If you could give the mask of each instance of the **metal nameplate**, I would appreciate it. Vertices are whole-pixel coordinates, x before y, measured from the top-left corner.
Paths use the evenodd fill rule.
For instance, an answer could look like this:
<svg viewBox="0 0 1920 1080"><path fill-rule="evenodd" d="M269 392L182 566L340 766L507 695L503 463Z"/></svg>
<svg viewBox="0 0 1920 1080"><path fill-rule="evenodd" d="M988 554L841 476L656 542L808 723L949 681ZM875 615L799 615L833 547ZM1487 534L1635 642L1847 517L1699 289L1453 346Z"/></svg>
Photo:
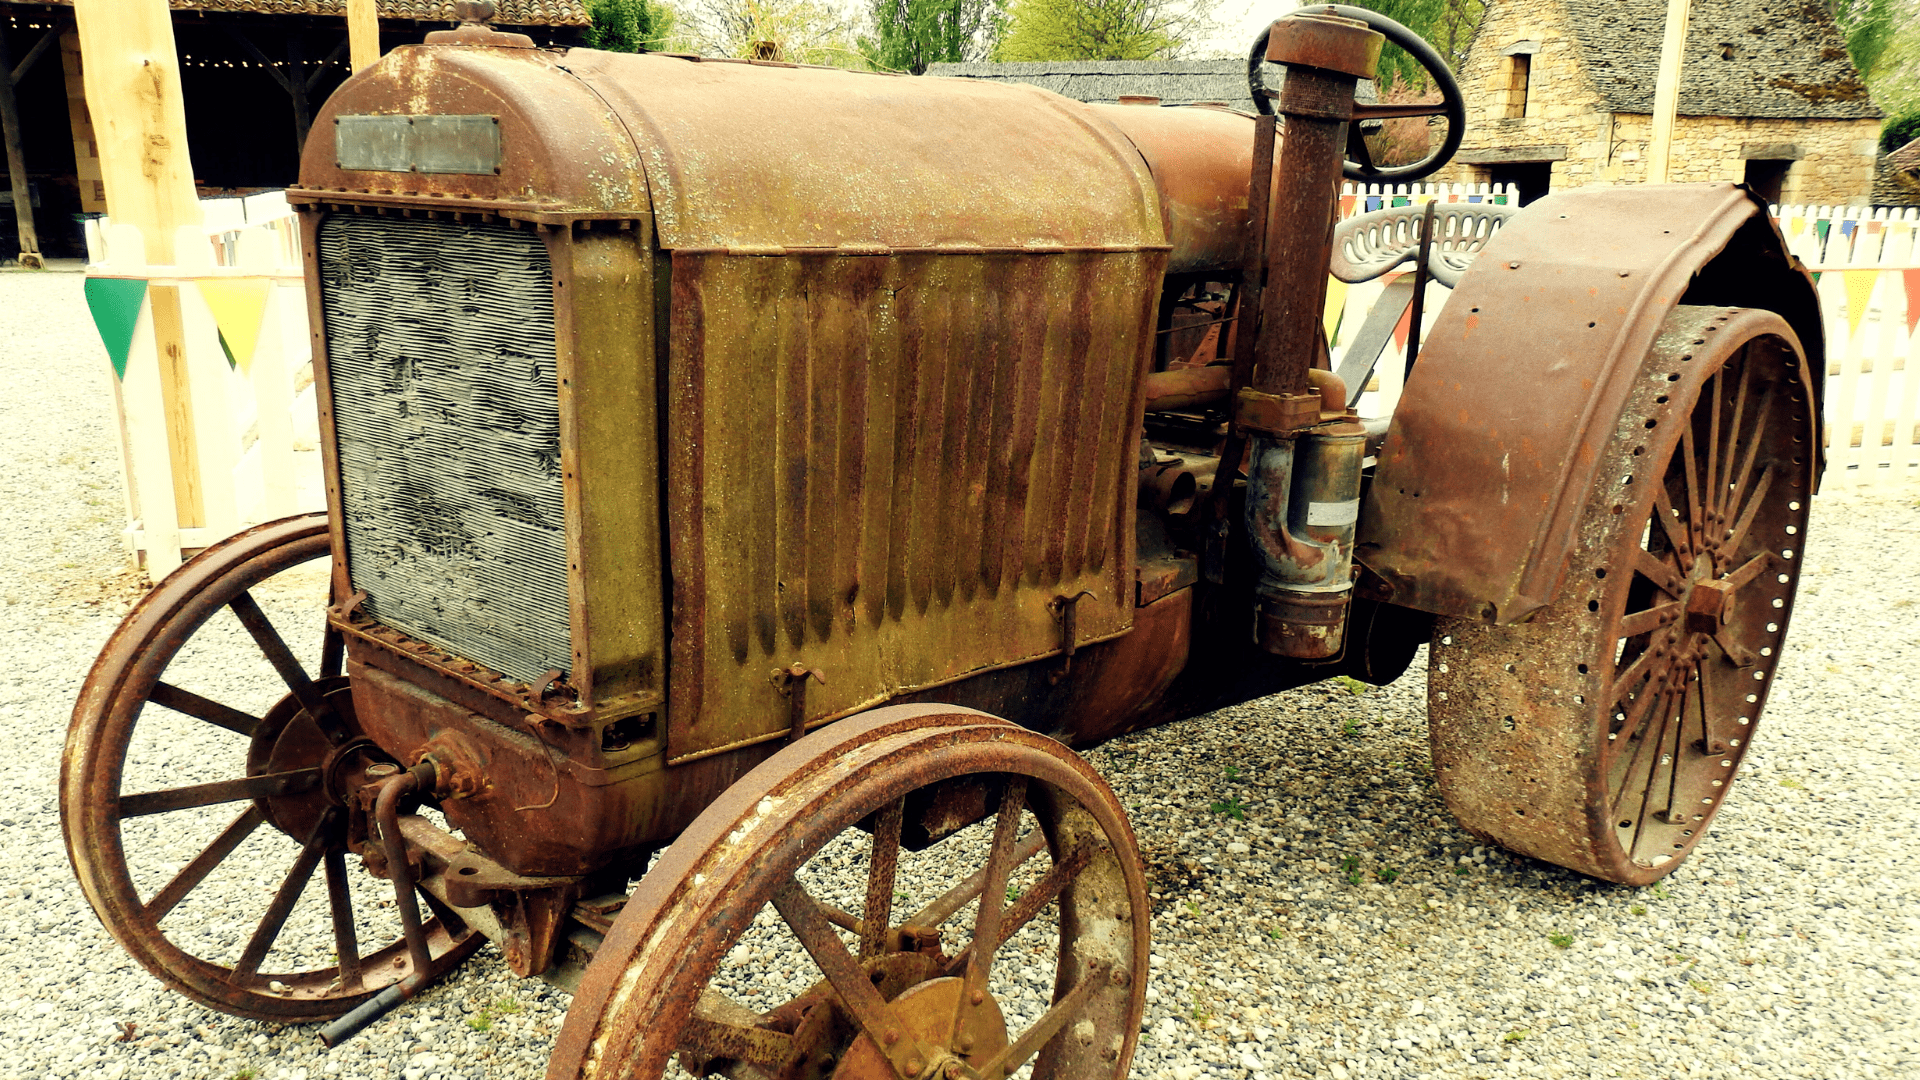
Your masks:
<svg viewBox="0 0 1920 1080"><path fill-rule="evenodd" d="M346 170L450 174L491 175L500 172L501 146L498 118L490 115L364 115L336 117L336 164Z"/></svg>

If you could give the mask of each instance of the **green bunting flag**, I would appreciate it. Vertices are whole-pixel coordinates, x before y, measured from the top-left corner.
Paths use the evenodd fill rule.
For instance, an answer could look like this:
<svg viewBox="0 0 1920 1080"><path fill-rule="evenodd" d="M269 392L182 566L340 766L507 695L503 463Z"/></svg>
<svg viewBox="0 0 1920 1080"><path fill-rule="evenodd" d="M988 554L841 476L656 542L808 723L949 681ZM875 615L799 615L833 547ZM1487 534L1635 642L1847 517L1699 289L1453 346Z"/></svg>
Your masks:
<svg viewBox="0 0 1920 1080"><path fill-rule="evenodd" d="M145 279L90 277L84 283L84 292L89 308L108 353L117 378L124 379L131 343L148 284Z"/></svg>

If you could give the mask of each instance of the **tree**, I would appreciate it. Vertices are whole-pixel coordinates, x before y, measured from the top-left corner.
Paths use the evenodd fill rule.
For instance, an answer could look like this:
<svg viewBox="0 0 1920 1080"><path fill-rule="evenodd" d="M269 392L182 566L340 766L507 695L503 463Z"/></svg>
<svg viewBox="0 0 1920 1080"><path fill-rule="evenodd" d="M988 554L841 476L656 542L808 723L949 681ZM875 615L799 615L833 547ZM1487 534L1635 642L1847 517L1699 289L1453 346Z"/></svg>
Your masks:
<svg viewBox="0 0 1920 1080"><path fill-rule="evenodd" d="M1850 58L1863 78L1871 76L1894 37L1896 26L1894 4L1889 0L1826 0L1828 9L1845 38Z"/></svg>
<svg viewBox="0 0 1920 1080"><path fill-rule="evenodd" d="M862 50L875 67L923 75L930 63L980 60L992 55L1006 29L1006 0L873 0L871 12L876 32L874 37L862 40Z"/></svg>
<svg viewBox="0 0 1920 1080"><path fill-rule="evenodd" d="M690 26L690 38L699 51L710 55L782 60L786 62L862 68L870 66L855 45L852 20L835 5L821 0L696 0L681 11Z"/></svg>
<svg viewBox="0 0 1920 1080"><path fill-rule="evenodd" d="M1075 60L1141 60L1177 56L1188 41L1203 36L1212 27L1205 0L1013 0L1009 29L994 57L1008 61Z"/></svg>
<svg viewBox="0 0 1920 1080"><path fill-rule="evenodd" d="M1485 0L1365 0L1355 5L1380 13L1402 24L1432 45L1453 70L1458 70L1485 10ZM1384 86L1399 83L1413 87L1425 87L1426 80L1419 65L1404 51L1390 45L1383 52L1379 68L1380 81Z"/></svg>
<svg viewBox="0 0 1920 1080"><path fill-rule="evenodd" d="M652 0L591 0L587 6L591 22L587 36L589 46L610 51L637 52L662 49L673 36L676 21L672 10Z"/></svg>

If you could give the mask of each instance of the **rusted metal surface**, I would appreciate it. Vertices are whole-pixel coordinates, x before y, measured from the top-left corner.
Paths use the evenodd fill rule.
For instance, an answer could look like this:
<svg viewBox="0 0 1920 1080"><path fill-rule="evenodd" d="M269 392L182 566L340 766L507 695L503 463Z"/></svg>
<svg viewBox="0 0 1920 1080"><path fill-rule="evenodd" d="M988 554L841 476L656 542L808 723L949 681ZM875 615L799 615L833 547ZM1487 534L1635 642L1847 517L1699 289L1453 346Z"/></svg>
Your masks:
<svg viewBox="0 0 1920 1080"><path fill-rule="evenodd" d="M924 248L1134 247L1166 244L1153 182L1129 142L1081 105L1032 87L959 79L921 78L582 50L567 54L566 67L624 120L644 158L661 245L675 251L735 248Z"/></svg>
<svg viewBox="0 0 1920 1080"><path fill-rule="evenodd" d="M809 724L851 714L897 695L1064 652L1051 600L1090 591L1077 610L1080 646L1125 633L1132 622L1133 468L1144 369L1161 253L1064 252L1035 258L927 253L904 256L674 254L666 479L674 588L669 756L676 761L785 734L787 705L763 673L796 662L830 672L832 682L808 689Z"/></svg>
<svg viewBox="0 0 1920 1080"><path fill-rule="evenodd" d="M1749 746L1775 672L1793 605L1814 478L1815 376L1789 326L1774 312L1681 305L1670 312L1647 355L1631 366L1627 400L1603 422L1616 436L1605 447L1594 486L1584 493L1566 582L1553 600L1522 625L1442 618L1432 643L1429 709L1439 787L1463 825L1508 847L1610 881L1643 885L1673 870L1706 832Z"/></svg>
<svg viewBox="0 0 1920 1080"><path fill-rule="evenodd" d="M1025 780L1007 784L1000 807L1029 808L1057 859L1085 850L1085 861L1058 892L1062 1001L985 1063L1014 1064L1037 1052L1036 1078L1124 1076L1138 1034L1147 958L1147 905L1131 834L1111 793L1085 765L1050 740L988 716L938 705L885 708L815 734L776 755L712 805L641 883L584 977L549 1069L549 1077L656 1076L679 1048L721 958L759 911L772 902L826 971L835 1007L851 1010L857 1031L897 1068L915 1062L935 1076L947 1060L980 1054L996 1035L989 1018L962 1015L957 1026L913 1027L914 1001L889 1003L826 924L817 904L791 885L800 867L833 837L926 784L984 772ZM992 914L1002 910L990 884L1003 880L1016 855L1015 832L1006 814L997 823L980 894L994 901L973 929L975 941L1004 941L1021 910L1006 910L997 929ZM993 959L988 953L971 960L982 968Z"/></svg>
<svg viewBox="0 0 1920 1080"><path fill-rule="evenodd" d="M1255 120L1243 114L1215 107L1152 108L1093 104L1085 108L1123 133L1145 160L1159 191L1171 245L1168 273L1183 274L1214 270L1238 271L1249 259L1250 223L1249 184Z"/></svg>
<svg viewBox="0 0 1920 1080"><path fill-rule="evenodd" d="M355 934L342 857L351 840L342 797L380 757L364 739L341 679L311 679L252 600L250 590L291 569L327 556L326 518L312 515L256 527L209 548L175 572L144 598L111 638L81 689L62 762L61 802L64 837L77 878L104 926L143 966L172 988L214 1009L263 1020L306 1022L336 1017L416 972L429 979L459 963L482 941L477 934L435 919L421 927L429 959L424 972L410 961L404 941L381 941L363 953ZM231 764L240 781L129 793L122 790L129 749L143 720L158 723L168 709L249 737ZM285 697L259 719L167 682L169 665L207 621L226 608L240 610L261 654L231 658L235 666L252 662L266 678L278 674L289 688ZM213 960L191 952L199 938L163 928L160 923L216 869L256 875L259 908L229 914L256 922L238 959ZM310 876L323 869L339 965L305 971L260 971ZM215 834L211 842L144 902L133 880L133 865L152 871L152 862L124 845L142 835L120 827L127 810L175 815L163 819L186 830ZM263 825L288 837L274 849L260 849L256 837ZM253 865L237 870L228 860L252 837ZM277 779L260 791L259 777L314 776L295 785ZM223 830L207 826L232 818Z"/></svg>
<svg viewBox="0 0 1920 1080"><path fill-rule="evenodd" d="M1788 256L1761 203L1732 184L1673 186L1653 198L1635 188L1587 188L1550 195L1504 226L1484 250L1437 319L1393 420L1364 509L1358 557L1393 587L1393 602L1447 615L1511 623L1544 606L1566 578L1584 494L1598 482L1598 468L1637 373L1668 313L1679 303L1750 304L1781 312L1817 366L1823 361L1812 283Z"/></svg>

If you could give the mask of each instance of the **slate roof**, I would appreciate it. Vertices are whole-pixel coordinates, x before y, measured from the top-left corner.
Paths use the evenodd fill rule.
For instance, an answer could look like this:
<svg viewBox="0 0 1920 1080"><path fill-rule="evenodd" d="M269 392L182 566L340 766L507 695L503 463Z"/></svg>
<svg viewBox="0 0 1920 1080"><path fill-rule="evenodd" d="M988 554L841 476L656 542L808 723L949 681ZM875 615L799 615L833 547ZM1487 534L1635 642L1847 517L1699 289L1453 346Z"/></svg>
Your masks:
<svg viewBox="0 0 1920 1080"><path fill-rule="evenodd" d="M1189 61L1061 61L1002 63L936 63L929 66L926 75L975 78L1031 84L1083 102L1117 102L1121 95L1155 96L1168 105L1218 101L1248 113L1254 110L1247 89L1246 61L1229 59Z"/></svg>
<svg viewBox="0 0 1920 1080"><path fill-rule="evenodd" d="M1886 155L1884 159L1887 164L1902 171L1913 171L1920 170L1920 138L1917 138Z"/></svg>
<svg viewBox="0 0 1920 1080"><path fill-rule="evenodd" d="M223 13L318 16L345 18L348 0L168 0L171 10ZM497 15L490 21L497 26L585 26L590 22L582 0L497 0ZM380 18L455 23L453 0L376 0ZM40 0L40 2L71 6L73 0Z"/></svg>
<svg viewBox="0 0 1920 1080"><path fill-rule="evenodd" d="M1823 6L1811 0L1693 0L1682 73L1678 113L1693 116L1849 119L1881 117L1846 50L1844 38ZM1667 0L1565 0L1570 28L1605 112L1652 113Z"/></svg>

